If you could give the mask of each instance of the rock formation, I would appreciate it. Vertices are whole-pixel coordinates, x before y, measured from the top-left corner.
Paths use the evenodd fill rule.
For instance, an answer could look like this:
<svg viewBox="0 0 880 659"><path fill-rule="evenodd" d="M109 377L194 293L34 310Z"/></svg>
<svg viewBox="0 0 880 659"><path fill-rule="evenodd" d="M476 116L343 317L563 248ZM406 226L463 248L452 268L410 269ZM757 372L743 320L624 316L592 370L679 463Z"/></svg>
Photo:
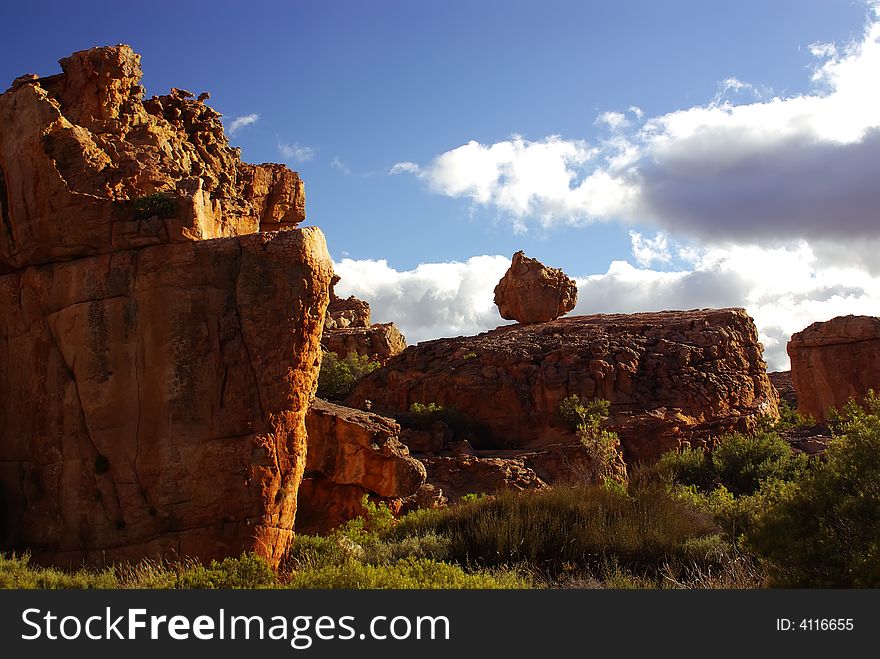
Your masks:
<svg viewBox="0 0 880 659"><path fill-rule="evenodd" d="M525 256L523 251L518 251L513 255L510 267L494 289L494 300L502 318L526 324L531 323L540 323L555 320L575 307L577 300L577 287L575 282L564 274L561 269L549 268L538 261Z"/></svg>
<svg viewBox="0 0 880 659"><path fill-rule="evenodd" d="M777 372L769 372L768 376L778 396L780 403L784 401L795 411L798 405L797 400L797 394L792 381L791 371L779 371Z"/></svg>
<svg viewBox="0 0 880 659"><path fill-rule="evenodd" d="M798 411L804 415L810 415L820 422L827 421L829 407L841 408L851 397L860 402L870 388L880 392L880 317L848 315L834 318L828 321L814 323L800 332L793 334L787 346L787 351L791 360L791 377L797 393Z"/></svg>
<svg viewBox="0 0 880 659"><path fill-rule="evenodd" d="M371 323L371 312L369 303L352 296L346 299L337 298L334 287L341 279L334 274L331 286L329 303L325 323L322 344L325 350L336 353L342 359L350 353L366 356L383 364L406 348L406 339L393 323L375 324Z"/></svg>
<svg viewBox="0 0 880 659"><path fill-rule="evenodd" d="M574 437L558 416L560 401L573 394L589 399L600 398L611 401L610 429L619 433L627 462L651 461L667 450L689 444L702 445L727 431L753 429L760 415L777 416L777 397L768 379L756 330L751 319L741 308L572 317L538 325L508 325L476 336L434 340L414 345L359 383L347 403L360 408L368 399L375 411L392 416L406 413L413 403L435 403L457 411L473 422L476 429L470 439L476 448L532 448L559 442L571 442Z"/></svg>
<svg viewBox="0 0 880 659"><path fill-rule="evenodd" d="M416 493L425 481L425 467L410 456L408 448L399 441L400 426L391 419L315 399L310 407L306 420L308 443L306 474L300 489L296 530L307 533L324 532L362 513L361 501L364 494L387 500L406 498Z"/></svg>
<svg viewBox="0 0 880 659"><path fill-rule="evenodd" d="M0 97L0 222L0 369L0 549L30 550L38 560L73 565L155 557L191 556L206 560L255 550L276 565L292 538L297 491L305 465L306 439L304 417L316 381L332 265L320 230L292 228L304 218L304 194L299 176L280 165L246 165L227 143L218 114L182 90L144 101L139 57L126 45L79 52L61 61L63 73L45 78L25 75Z"/></svg>

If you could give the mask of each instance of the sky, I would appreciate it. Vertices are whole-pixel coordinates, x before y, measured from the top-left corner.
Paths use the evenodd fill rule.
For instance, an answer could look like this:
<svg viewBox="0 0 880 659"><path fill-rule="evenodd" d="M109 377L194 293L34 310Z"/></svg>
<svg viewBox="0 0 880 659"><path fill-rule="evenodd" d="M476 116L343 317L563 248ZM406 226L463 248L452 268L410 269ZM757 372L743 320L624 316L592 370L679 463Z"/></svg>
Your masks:
<svg viewBox="0 0 880 659"><path fill-rule="evenodd" d="M23 73L54 74L59 58L88 47L126 42L141 54L147 95L166 93L171 86L211 94L210 104L223 115L227 133L248 162L284 162L305 179L308 223L324 230L340 281L336 292L370 301L375 322L396 322L410 342L484 331L504 323L491 300L494 287L519 249L578 280L578 314L742 306L754 317L771 371L789 368L785 346L792 332L842 314L880 314L880 6L875 0L443 0L312 0L123 3L82 0L76 3L16 3L5 8L0 31L0 88Z"/></svg>

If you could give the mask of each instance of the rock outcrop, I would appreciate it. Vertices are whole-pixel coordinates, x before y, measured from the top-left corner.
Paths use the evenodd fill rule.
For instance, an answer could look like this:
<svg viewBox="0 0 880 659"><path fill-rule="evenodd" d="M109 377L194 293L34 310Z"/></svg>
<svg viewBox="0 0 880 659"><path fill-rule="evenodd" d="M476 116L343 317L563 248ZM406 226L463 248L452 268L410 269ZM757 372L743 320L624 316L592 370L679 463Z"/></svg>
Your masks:
<svg viewBox="0 0 880 659"><path fill-rule="evenodd" d="M352 352L383 364L406 349L406 338L393 323L372 324L370 304L353 296L343 299L336 297L334 287L341 279L334 274L330 292L330 298L325 323L322 344L326 351L336 353L341 359Z"/></svg>
<svg viewBox="0 0 880 659"><path fill-rule="evenodd" d="M522 447L529 448L573 440L571 432L558 416L560 401L573 394L588 399L602 398L611 401L609 429L619 433L627 462L652 461L665 451L689 444L703 445L725 432L753 429L761 415L777 416L777 397L768 379L754 323L741 308L573 317L537 325L505 326L476 336L434 340L411 346L384 367L362 379L348 400L348 404L359 408L369 399L373 410L391 416L407 413L413 403L435 403L457 411L473 423L475 430L470 440L477 449Z"/></svg>
<svg viewBox="0 0 880 659"><path fill-rule="evenodd" d="M6 272L0 283L0 550L30 550L36 559L63 565L190 556L206 560L254 550L276 565L292 539L298 487L305 467L305 414L316 383L332 263L320 230L292 228L304 218L302 181L282 165L246 165L228 145L217 113L182 91L144 101L139 58L126 45L79 52L61 61L63 73L46 78L20 77L0 99L0 261Z"/></svg>
<svg viewBox="0 0 880 659"><path fill-rule="evenodd" d="M142 100L140 57L125 45L78 52L60 61L64 73L48 77L22 76L0 98L0 140L2 228L0 232L0 261L14 268L104 254L161 243L184 242L293 227L304 219L304 191L299 176L282 165L252 165L241 163L238 150L229 146L218 114L188 92L175 89L168 95Z"/></svg>
<svg viewBox="0 0 880 659"><path fill-rule="evenodd" d="M306 420L308 443L306 474L299 495L297 530L309 533L324 532L364 512L361 503L364 494L387 500L402 499L415 494L426 480L425 467L410 456L408 448L399 441L400 427L392 419L316 399L310 407Z"/></svg>
<svg viewBox="0 0 880 659"><path fill-rule="evenodd" d="M525 256L523 251L518 251L513 255L510 267L494 289L494 300L502 318L526 324L531 323L540 323L555 320L575 307L577 300L577 289L576 282L565 275L560 269L548 268L537 260Z"/></svg>
<svg viewBox="0 0 880 659"><path fill-rule="evenodd" d="M796 410L798 405L797 400L797 393L795 389L790 371L780 371L776 372L769 372L768 376L773 386L777 393L780 403L785 402L791 409Z"/></svg>
<svg viewBox="0 0 880 659"><path fill-rule="evenodd" d="M802 415L810 415L819 422L827 421L829 407L841 408L851 398L861 401L870 388L880 392L880 317L848 315L837 317L825 322L814 323L800 332L793 334L787 346L787 351L791 361L791 377L797 394L798 410Z"/></svg>

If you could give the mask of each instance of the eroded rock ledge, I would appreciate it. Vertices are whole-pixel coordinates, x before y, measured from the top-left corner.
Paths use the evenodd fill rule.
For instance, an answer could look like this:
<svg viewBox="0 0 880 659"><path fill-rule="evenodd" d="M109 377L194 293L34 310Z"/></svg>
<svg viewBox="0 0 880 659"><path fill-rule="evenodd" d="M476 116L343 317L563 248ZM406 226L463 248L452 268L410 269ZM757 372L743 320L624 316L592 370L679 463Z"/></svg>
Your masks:
<svg viewBox="0 0 880 659"><path fill-rule="evenodd" d="M539 324L506 326L476 336L434 340L411 347L359 383L347 403L360 408L369 400L373 410L392 416L407 412L412 403L436 403L457 410L482 428L482 433L470 439L477 449L535 447L574 439L557 414L561 400L571 395L611 400L610 428L619 433L628 463L654 460L663 452L686 444L703 445L724 432L754 428L760 415L777 416L777 397L769 380L753 320L741 309L713 309L617 315L602 315L571 317Z"/></svg>

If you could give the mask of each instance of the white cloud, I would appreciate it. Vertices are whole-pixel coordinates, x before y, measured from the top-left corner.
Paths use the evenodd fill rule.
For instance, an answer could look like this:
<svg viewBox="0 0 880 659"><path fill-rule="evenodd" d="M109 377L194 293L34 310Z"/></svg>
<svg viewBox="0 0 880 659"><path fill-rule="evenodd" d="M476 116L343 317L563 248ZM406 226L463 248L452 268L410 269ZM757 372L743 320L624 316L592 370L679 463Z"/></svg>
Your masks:
<svg viewBox="0 0 880 659"><path fill-rule="evenodd" d="M630 231L629 234L631 242L632 253L636 261L640 266L647 267L655 263L671 263L672 259L672 254L669 247L667 237L662 233L658 233L652 238L644 238L641 233L634 231Z"/></svg>
<svg viewBox="0 0 880 659"><path fill-rule="evenodd" d="M413 174L438 194L469 199L476 205L494 208L511 219L515 228L616 220L656 229L655 235L631 231L632 262L615 260L605 273L579 277L579 303L574 313L625 312L731 306L743 307L754 317L770 369L788 368L785 346L791 334L814 322L849 313L880 315L880 121L880 4L870 5L878 20L869 23L861 40L845 45L813 44L810 51L820 59L813 72L811 92L794 96L765 98L766 93L732 76L720 83L718 96L702 105L647 119L637 107L602 114L597 121L611 129L609 136L596 144L555 135L531 141L517 136L490 145L471 141L422 164L401 161L389 172ZM501 323L492 303L492 289L508 263L505 257L475 257L495 264L491 272L461 264L435 264L399 274L383 262L373 270L374 282L384 280L379 306L388 320L406 319L418 339L487 329ZM462 276L463 267L472 293L460 311L458 295L438 295L442 283ZM467 315L468 322L446 323L457 314ZM734 104L745 93L758 100Z"/></svg>
<svg viewBox="0 0 880 659"><path fill-rule="evenodd" d="M301 163L310 160L314 157L314 150L312 147L300 145L296 143L291 144L279 142L278 147L279 151L283 157L297 163Z"/></svg>
<svg viewBox="0 0 880 659"><path fill-rule="evenodd" d="M345 175L349 175L352 173L350 168L337 156L335 156L330 163L330 166L338 170Z"/></svg>
<svg viewBox="0 0 880 659"><path fill-rule="evenodd" d="M234 118L229 124L227 131L230 135L234 135L243 128L257 122L259 118L259 114L255 113L244 115Z"/></svg>
<svg viewBox="0 0 880 659"><path fill-rule="evenodd" d="M342 278L335 290L340 297L354 295L371 303L373 322L393 322L399 327L409 343L446 336L470 335L506 323L500 317L494 304L494 288L511 263L509 257L497 256L475 256L463 263L459 262L421 264L413 270L399 271L389 266L385 260L356 260L345 258L334 264L334 270Z"/></svg>
<svg viewBox="0 0 880 659"><path fill-rule="evenodd" d="M764 356L770 370L786 370L789 366L786 346L791 334L815 322L854 312L880 315L880 279L857 269L822 265L808 244L779 248L742 247L679 250L679 255L690 261L679 271L661 271L637 267L626 261L613 261L605 273L578 277L579 299L573 315L743 306L754 319L765 349ZM464 262L422 264L410 271L398 271L382 261L344 259L334 267L342 279L336 290L340 296L354 295L371 303L375 322L395 322L411 343L441 337L476 334L504 324L493 302L493 289L509 265L508 256L476 256ZM675 247L667 238L647 240L663 244L663 255L669 255ZM633 239L634 256L643 244Z"/></svg>
<svg viewBox="0 0 880 659"><path fill-rule="evenodd" d="M880 213L880 186L876 182L880 157L880 22L871 22L860 40L842 47L815 44L811 50L821 58L813 73L814 90L807 94L736 104L726 99L731 93L757 90L733 76L721 82L719 95L709 103L644 120L635 106L628 111L640 124L635 126L623 112L605 112L596 121L612 128L612 135L594 145L557 136L531 141L517 136L492 144L471 142L441 154L427 164L399 163L390 171L416 174L436 193L470 199L477 205L496 207L520 229L534 222L546 227L555 223L581 224L593 220L620 220L638 224L652 223L667 232L699 239L705 243L807 240L861 245L865 238L875 235ZM872 250L871 257L880 269L880 254Z"/></svg>

